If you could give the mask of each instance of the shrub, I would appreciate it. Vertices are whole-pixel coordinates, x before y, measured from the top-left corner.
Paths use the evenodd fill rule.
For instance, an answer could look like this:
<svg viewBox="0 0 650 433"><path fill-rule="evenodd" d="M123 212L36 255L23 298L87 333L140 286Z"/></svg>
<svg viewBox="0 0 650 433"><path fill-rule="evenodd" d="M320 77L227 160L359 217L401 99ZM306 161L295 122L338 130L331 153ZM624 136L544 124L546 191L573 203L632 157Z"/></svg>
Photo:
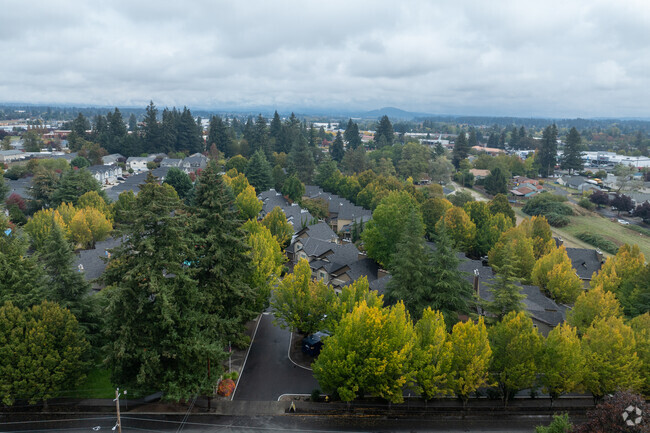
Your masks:
<svg viewBox="0 0 650 433"><path fill-rule="evenodd" d="M529 215L545 215L551 213L555 213L563 215L572 215L573 213L572 209L564 203L567 199L563 196L555 195L548 193L541 193L529 199L522 210Z"/></svg>
<svg viewBox="0 0 650 433"><path fill-rule="evenodd" d="M545 215L549 224L552 226L557 227L562 227L567 226L570 222L570 220L568 216L562 214L554 213L556 212L552 212Z"/></svg>
<svg viewBox="0 0 650 433"><path fill-rule="evenodd" d="M15 165L10 168L4 173L4 177L12 180L16 180L20 178L27 177L30 173L30 172L26 165Z"/></svg>
<svg viewBox="0 0 650 433"><path fill-rule="evenodd" d="M311 392L310 400L314 402L319 402L320 400L320 398L321 390L317 388Z"/></svg>
<svg viewBox="0 0 650 433"><path fill-rule="evenodd" d="M592 210L595 208L595 204L590 201L589 198L585 197L584 197L578 202L579 206L580 206L588 210Z"/></svg>
<svg viewBox="0 0 650 433"><path fill-rule="evenodd" d="M537 426L535 432L536 433L567 433L573 431L573 426L569 420L568 413L565 413L561 415L553 415L553 421L547 427L543 426Z"/></svg>
<svg viewBox="0 0 650 433"><path fill-rule="evenodd" d="M602 250L611 254L616 254L618 250L618 246L614 243L606 239L600 235L593 233L586 232L582 232L576 235L577 238L594 246Z"/></svg>

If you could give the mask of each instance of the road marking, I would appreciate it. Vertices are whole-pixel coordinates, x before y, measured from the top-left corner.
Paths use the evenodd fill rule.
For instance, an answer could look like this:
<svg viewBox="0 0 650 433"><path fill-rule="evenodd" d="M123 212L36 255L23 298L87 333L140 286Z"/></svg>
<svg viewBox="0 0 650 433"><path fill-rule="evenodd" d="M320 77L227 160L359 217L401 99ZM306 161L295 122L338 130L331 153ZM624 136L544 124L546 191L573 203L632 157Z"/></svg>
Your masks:
<svg viewBox="0 0 650 433"><path fill-rule="evenodd" d="M288 350L287 355L289 360L295 365L301 368L310 371L314 371L311 368L300 365L291 359L290 353L292 344L292 338L293 334L294 333L290 332L290 337Z"/></svg>
<svg viewBox="0 0 650 433"><path fill-rule="evenodd" d="M262 318L262 314L258 318L257 324L248 349L246 354L245 359L243 364L234 389L230 399L232 402L234 399L235 393L236 393L239 382L240 381L243 374L248 357L251 349L254 342L257 331Z"/></svg>

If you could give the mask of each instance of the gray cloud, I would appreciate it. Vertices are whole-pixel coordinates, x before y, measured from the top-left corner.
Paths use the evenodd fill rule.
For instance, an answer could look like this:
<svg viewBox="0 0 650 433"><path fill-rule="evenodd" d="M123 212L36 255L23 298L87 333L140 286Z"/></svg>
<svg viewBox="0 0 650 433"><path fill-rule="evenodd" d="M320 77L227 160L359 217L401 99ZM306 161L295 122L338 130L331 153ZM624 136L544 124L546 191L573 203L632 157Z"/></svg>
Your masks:
<svg viewBox="0 0 650 433"><path fill-rule="evenodd" d="M261 105L291 108L371 109L390 105L409 110L439 113L502 115L595 116L648 116L650 93L650 36L650 4L644 1L604 1L552 0L541 2L514 0L488 2L476 0L427 2L335 1L324 3L292 1L216 2L212 1L176 2L118 0L93 2L4 0L0 20L0 49L4 60L0 69L0 102L67 103L107 105L145 105L151 98L159 105L229 108Z"/></svg>

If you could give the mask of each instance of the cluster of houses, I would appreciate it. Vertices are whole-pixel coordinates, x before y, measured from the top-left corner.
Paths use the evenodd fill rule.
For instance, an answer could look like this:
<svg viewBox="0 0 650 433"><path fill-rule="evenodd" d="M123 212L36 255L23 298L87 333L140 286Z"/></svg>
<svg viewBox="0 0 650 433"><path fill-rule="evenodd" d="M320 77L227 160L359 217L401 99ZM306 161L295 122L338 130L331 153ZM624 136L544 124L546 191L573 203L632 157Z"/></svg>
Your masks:
<svg viewBox="0 0 650 433"><path fill-rule="evenodd" d="M532 179L522 176L515 176L512 180L513 188L509 192L516 198L527 198L537 194L543 191L543 187L538 180Z"/></svg>

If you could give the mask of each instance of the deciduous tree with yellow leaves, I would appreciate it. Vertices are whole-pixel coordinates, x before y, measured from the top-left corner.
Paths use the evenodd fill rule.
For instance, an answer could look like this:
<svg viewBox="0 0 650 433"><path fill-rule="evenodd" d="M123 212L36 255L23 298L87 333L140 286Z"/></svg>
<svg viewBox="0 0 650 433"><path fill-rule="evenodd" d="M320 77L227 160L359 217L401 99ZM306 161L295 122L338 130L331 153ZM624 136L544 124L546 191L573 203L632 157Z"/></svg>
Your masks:
<svg viewBox="0 0 650 433"><path fill-rule="evenodd" d="M581 293L582 287L582 282L573 268L564 246L561 246L550 253L540 258L536 263L532 271L531 277L534 284L538 285L541 289L545 291L558 302L565 303L573 303Z"/></svg>

